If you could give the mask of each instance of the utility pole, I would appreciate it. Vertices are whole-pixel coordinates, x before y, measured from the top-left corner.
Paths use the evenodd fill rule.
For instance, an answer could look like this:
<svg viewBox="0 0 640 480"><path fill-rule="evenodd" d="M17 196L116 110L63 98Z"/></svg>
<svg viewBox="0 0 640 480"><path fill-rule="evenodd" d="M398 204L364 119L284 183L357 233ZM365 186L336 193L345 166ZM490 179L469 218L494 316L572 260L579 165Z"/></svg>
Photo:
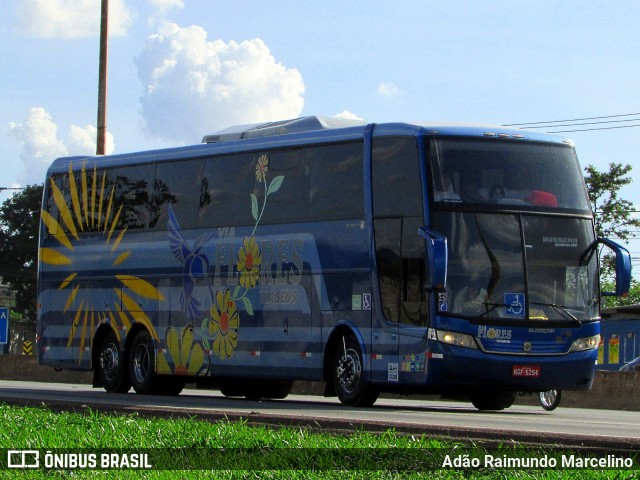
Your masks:
<svg viewBox="0 0 640 480"><path fill-rule="evenodd" d="M106 103L107 97L107 70L108 48L108 0L102 0L101 7L100 49L99 60L98 110L97 123L97 142L96 155L105 155L107 119L106 121L107 113Z"/></svg>

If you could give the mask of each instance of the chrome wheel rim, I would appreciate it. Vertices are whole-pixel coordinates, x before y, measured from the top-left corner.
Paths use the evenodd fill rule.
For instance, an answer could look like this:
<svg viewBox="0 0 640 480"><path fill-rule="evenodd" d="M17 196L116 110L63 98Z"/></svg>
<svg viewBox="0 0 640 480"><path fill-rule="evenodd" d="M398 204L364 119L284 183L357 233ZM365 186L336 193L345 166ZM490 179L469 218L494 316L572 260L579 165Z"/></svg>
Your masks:
<svg viewBox="0 0 640 480"><path fill-rule="evenodd" d="M362 374L361 364L359 354L355 350L350 348L346 352L339 361L337 367L337 375L339 383L345 392L352 393L356 390L360 382Z"/></svg>
<svg viewBox="0 0 640 480"><path fill-rule="evenodd" d="M139 383L143 383L147 378L150 367L150 358L149 351L147 345L139 344L134 352L133 361L133 372L135 380Z"/></svg>
<svg viewBox="0 0 640 480"><path fill-rule="evenodd" d="M100 366L104 374L105 378L109 380L113 380L117 376L119 367L119 358L120 360L119 352L117 346L113 343L111 343L106 346L101 353L100 358Z"/></svg>

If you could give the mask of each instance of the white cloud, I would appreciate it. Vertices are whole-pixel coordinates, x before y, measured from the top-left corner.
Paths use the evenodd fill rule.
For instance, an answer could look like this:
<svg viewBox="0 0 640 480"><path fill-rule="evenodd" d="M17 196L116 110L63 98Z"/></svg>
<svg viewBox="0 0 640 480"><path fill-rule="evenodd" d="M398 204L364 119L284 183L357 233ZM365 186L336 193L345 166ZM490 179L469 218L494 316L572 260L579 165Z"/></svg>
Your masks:
<svg viewBox="0 0 640 480"><path fill-rule="evenodd" d="M92 125L87 125L83 127L71 125L69 130L68 139L68 146L69 150L72 155L94 155L96 151L97 141L97 128ZM105 141L105 154L111 154L115 149L115 145L113 135L107 131Z"/></svg>
<svg viewBox="0 0 640 480"><path fill-rule="evenodd" d="M166 13L175 8L178 9L184 9L184 0L150 0L150 5L154 8L162 15L166 14Z"/></svg>
<svg viewBox="0 0 640 480"><path fill-rule="evenodd" d="M101 0L20 0L16 2L17 14L21 31L28 36L51 38L64 38L95 37L100 34ZM132 25L132 15L123 0L109 0L109 36L116 36L126 35L127 29Z"/></svg>
<svg viewBox="0 0 640 480"><path fill-rule="evenodd" d="M64 144L57 136L57 126L52 120L50 115L41 107L31 108L29 116L23 123L10 122L9 126L10 134L23 143L23 150L20 156L24 167L18 178L20 183L33 184L43 182L45 173L52 160L60 156L68 155L68 150Z"/></svg>
<svg viewBox="0 0 640 480"><path fill-rule="evenodd" d="M18 182L22 184L43 183L47 169L52 161L58 157L70 155L94 155L96 150L96 128L92 126L79 127L74 125L70 126L66 145L63 140L58 138L58 127L48 112L43 107L35 107L30 110L28 118L23 123L9 122L9 134L23 143L23 147L20 157L23 164L23 170L19 173ZM106 147L107 153L112 153L114 148L113 134L107 133L107 143Z"/></svg>
<svg viewBox="0 0 640 480"><path fill-rule="evenodd" d="M377 90L378 95L390 97L396 96L400 94L400 91L397 85L391 82L385 82L378 85Z"/></svg>
<svg viewBox="0 0 640 480"><path fill-rule="evenodd" d="M194 26L183 28L173 23L164 22L156 34L149 37L146 46L136 61L139 77L145 87L145 95L141 98L142 112L148 132L155 136L180 142L191 143L198 142L203 135L231 125L298 117L303 107L304 82L298 70L286 67L275 60L269 49L260 38L240 42L207 41L207 33L202 27Z"/></svg>
<svg viewBox="0 0 640 480"><path fill-rule="evenodd" d="M335 115L334 114L334 118L338 118L352 120L364 120L363 118L347 110L343 110L343 111Z"/></svg>

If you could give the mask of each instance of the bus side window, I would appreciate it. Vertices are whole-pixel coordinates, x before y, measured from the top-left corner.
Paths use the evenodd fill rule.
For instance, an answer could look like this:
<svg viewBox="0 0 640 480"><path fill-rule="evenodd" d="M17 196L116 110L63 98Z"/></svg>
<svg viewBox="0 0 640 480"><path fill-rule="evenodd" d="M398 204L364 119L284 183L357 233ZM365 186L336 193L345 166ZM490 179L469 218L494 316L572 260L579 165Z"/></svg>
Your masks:
<svg viewBox="0 0 640 480"><path fill-rule="evenodd" d="M153 217L161 221L157 228L166 229L168 217L166 210L170 205L181 227L186 229L197 228L197 217L199 210L200 196L193 193L200 192L204 166L204 162L200 160L191 160L187 162L168 162L158 164L155 175L153 193L154 201L156 205L157 215Z"/></svg>
<svg viewBox="0 0 640 480"><path fill-rule="evenodd" d="M148 228L150 224L150 218L149 203L155 170L155 165L140 165L129 167L117 168L107 173L107 183L114 188L114 211L122 207L121 213L118 217L116 228L120 230L126 228L131 229Z"/></svg>
<svg viewBox="0 0 640 480"><path fill-rule="evenodd" d="M269 186L275 177L283 176L283 187L278 190L276 194L269 196L268 207L261 212L260 223L265 224L274 224L309 221L309 166L310 154L309 149L292 149L265 153L268 160L268 170L265 176L259 178L254 175L253 193L261 206ZM255 161L257 162L259 155L256 155Z"/></svg>
<svg viewBox="0 0 640 480"><path fill-rule="evenodd" d="M402 231L401 260L401 309L400 322L409 324L422 325L428 313L426 299L427 292L424 287L425 281L425 257L424 240L416 234L421 225L422 219L415 217L403 218Z"/></svg>
<svg viewBox="0 0 640 480"><path fill-rule="evenodd" d="M65 176L61 175L57 175L47 180L46 186L47 196L45 200L44 210L49 213L52 218L56 220L56 224L51 226L51 228L47 228L46 231L49 236L56 234L59 227L63 229L68 234L68 230L61 217L60 212L53 198L53 193L51 183L53 182L60 191L64 198L70 197L67 186L66 190L63 184Z"/></svg>
<svg viewBox="0 0 640 480"><path fill-rule="evenodd" d="M418 234L418 230L424 223L420 166L416 139L411 137L374 138L372 176L374 230L381 302L383 311L389 321L415 325L426 325L428 321L428 310L427 295L423 288L425 273L424 242Z"/></svg>
<svg viewBox="0 0 640 480"><path fill-rule="evenodd" d="M250 205L247 193L250 191L255 180L255 171L257 158L257 154L237 154L232 155L212 157L205 160L202 178L195 188L197 193L196 198L197 203L194 207L197 212L198 228L212 228L248 225L252 224Z"/></svg>
<svg viewBox="0 0 640 480"><path fill-rule="evenodd" d="M313 148L313 156L311 160L310 199L310 219L353 219L364 218L363 196L363 151L362 144L358 142L319 147Z"/></svg>
<svg viewBox="0 0 640 480"><path fill-rule="evenodd" d="M401 219L395 218L390 219L378 219L374 220L374 226L376 242L376 256L378 271L378 276L382 309L387 320L395 323L399 322L400 298L401 285L400 242Z"/></svg>

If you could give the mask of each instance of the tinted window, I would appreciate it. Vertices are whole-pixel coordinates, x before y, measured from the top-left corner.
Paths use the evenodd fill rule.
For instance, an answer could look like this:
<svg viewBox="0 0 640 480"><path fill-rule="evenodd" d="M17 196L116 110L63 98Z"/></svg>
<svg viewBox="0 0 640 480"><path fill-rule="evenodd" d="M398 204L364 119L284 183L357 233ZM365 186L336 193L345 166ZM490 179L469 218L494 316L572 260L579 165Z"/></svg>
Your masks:
<svg viewBox="0 0 640 480"><path fill-rule="evenodd" d="M279 189L268 197L267 205L261 218L261 223L280 223L314 221L323 221L362 218L364 214L363 191L363 152L361 143L349 143L269 152L265 154L268 159L268 172L260 178L255 177L253 193L261 207L272 181L277 177L282 177L282 182Z"/></svg>
<svg viewBox="0 0 640 480"><path fill-rule="evenodd" d="M594 318L597 314L597 274L595 254L587 264L579 259L594 239L591 220L561 217L514 214L440 211L433 214L433 227L447 237L449 249L448 278L448 313L464 316L520 321L526 318L532 320L560 320L571 321L571 314L578 318Z"/></svg>
<svg viewBox="0 0 640 480"><path fill-rule="evenodd" d="M200 186L193 189L192 194L197 205L198 219L198 226L202 228L211 227L220 227L251 224L251 190L253 185L258 154L241 154L205 159L204 174Z"/></svg>
<svg viewBox="0 0 640 480"><path fill-rule="evenodd" d="M118 168L108 172L107 176L109 183L113 185L114 191L113 207L117 216L116 229L126 229L148 228L151 220L150 201L151 185L154 177L155 165L142 165L132 167Z"/></svg>
<svg viewBox="0 0 640 480"><path fill-rule="evenodd" d="M153 213L149 226L166 230L168 217L167 211L168 205L170 205L179 223L181 228L196 228L198 223L199 199L199 194L203 180L204 160L191 160L179 162L160 163L157 167L151 195L150 209Z"/></svg>
<svg viewBox="0 0 640 480"><path fill-rule="evenodd" d="M372 177L374 225L376 248L376 257L382 308L388 321L423 326L428 324L428 302L423 286L425 281L424 242L418 234L418 229L424 225L420 167L416 139L412 137L374 139Z"/></svg>
<svg viewBox="0 0 640 480"><path fill-rule="evenodd" d="M267 166L265 175L254 176L254 185L253 192L259 206L260 223L274 223L309 221L310 164L312 156L312 149L296 149L283 151L273 151L264 154L263 160ZM276 177L283 177L281 187L275 192L269 194L267 201L268 205L264 204L266 192L269 192L269 187Z"/></svg>
<svg viewBox="0 0 640 480"><path fill-rule="evenodd" d="M458 204L487 204L496 207L504 206L528 209L569 209L589 211L589 204L582 174L573 147L505 140L431 139L430 146L433 197L436 202L447 202L451 208Z"/></svg>
<svg viewBox="0 0 640 480"><path fill-rule="evenodd" d="M363 160L362 143L325 147L312 148L311 171L310 208L310 216L314 219L337 219L362 218L364 214L363 209Z"/></svg>
<svg viewBox="0 0 640 480"><path fill-rule="evenodd" d="M83 232L108 231L126 228L148 228L150 215L148 207L149 195L148 186L153 176L154 166L122 168L107 171L83 168L70 174L66 173L54 176L54 185L48 184L47 210L65 232L75 232L74 236Z"/></svg>
<svg viewBox="0 0 640 480"><path fill-rule="evenodd" d="M373 207L375 217L422 216L421 176L416 139L412 137L374 138L373 155L372 187L374 192Z"/></svg>

